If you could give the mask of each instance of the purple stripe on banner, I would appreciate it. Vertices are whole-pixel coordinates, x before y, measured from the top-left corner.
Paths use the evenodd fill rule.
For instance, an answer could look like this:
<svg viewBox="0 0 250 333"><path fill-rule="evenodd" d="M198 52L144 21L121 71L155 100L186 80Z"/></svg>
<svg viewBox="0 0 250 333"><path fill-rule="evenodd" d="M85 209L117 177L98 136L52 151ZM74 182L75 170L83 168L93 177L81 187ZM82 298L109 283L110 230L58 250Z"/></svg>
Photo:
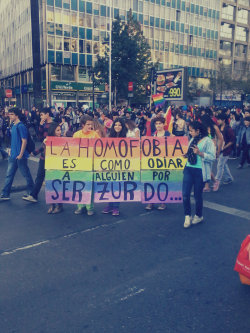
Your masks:
<svg viewBox="0 0 250 333"><path fill-rule="evenodd" d="M140 202L141 200L141 191L139 190L134 190L132 194L128 193L126 193L126 197L125 198L125 194L122 190L121 194L120 192L114 192L112 195L112 192L105 193L105 194L96 192L94 195L94 202L97 203L119 202Z"/></svg>
<svg viewBox="0 0 250 333"><path fill-rule="evenodd" d="M182 203L183 201L182 192L180 191L171 191L167 193L165 192L159 192L155 191L155 193L151 193L153 192L151 191L146 192L148 193L142 192L142 197L141 199L143 204L154 203Z"/></svg>
<svg viewBox="0 0 250 333"><path fill-rule="evenodd" d="M74 204L90 204L91 202L91 192L82 192L82 196L80 202L79 199L79 193L77 193L76 192L75 197L73 192L68 191L64 193L63 192L55 193L54 191L50 192L51 191L46 191L46 203L49 204L57 203Z"/></svg>

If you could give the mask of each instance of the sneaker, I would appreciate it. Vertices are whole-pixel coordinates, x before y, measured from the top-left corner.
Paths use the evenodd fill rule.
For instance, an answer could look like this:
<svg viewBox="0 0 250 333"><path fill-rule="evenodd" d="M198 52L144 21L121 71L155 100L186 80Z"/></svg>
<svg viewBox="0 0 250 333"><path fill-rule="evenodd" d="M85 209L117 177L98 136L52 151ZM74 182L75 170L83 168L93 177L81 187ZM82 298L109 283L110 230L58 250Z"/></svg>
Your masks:
<svg viewBox="0 0 250 333"><path fill-rule="evenodd" d="M231 179L224 181L223 184L226 185L230 184L234 181Z"/></svg>
<svg viewBox="0 0 250 333"><path fill-rule="evenodd" d="M153 208L153 204L149 204L144 208L147 210L152 210Z"/></svg>
<svg viewBox="0 0 250 333"><path fill-rule="evenodd" d="M217 180L214 182L213 189L214 192L218 191L220 184L221 183Z"/></svg>
<svg viewBox="0 0 250 333"><path fill-rule="evenodd" d="M185 217L184 228L189 228L191 226L192 222L191 216L187 215Z"/></svg>
<svg viewBox="0 0 250 333"><path fill-rule="evenodd" d="M237 169L242 169L243 167L243 165L239 164L237 167Z"/></svg>
<svg viewBox="0 0 250 333"><path fill-rule="evenodd" d="M107 207L103 209L102 213L104 214L108 214L113 212L113 208L112 210L108 205Z"/></svg>
<svg viewBox="0 0 250 333"><path fill-rule="evenodd" d="M94 211L92 210L87 210L87 215L90 216L94 215Z"/></svg>
<svg viewBox="0 0 250 333"><path fill-rule="evenodd" d="M0 198L0 203L2 201L6 201L10 200L10 197L9 196L1 195Z"/></svg>
<svg viewBox="0 0 250 333"><path fill-rule="evenodd" d="M52 214L57 214L62 212L63 211L63 207L57 206L56 206L52 212Z"/></svg>
<svg viewBox="0 0 250 333"><path fill-rule="evenodd" d="M203 221L203 217L199 217L196 215L193 217L192 224L197 224Z"/></svg>
<svg viewBox="0 0 250 333"><path fill-rule="evenodd" d="M30 195L24 195L22 198L23 200L31 202L36 203L39 201L32 196Z"/></svg>
<svg viewBox="0 0 250 333"><path fill-rule="evenodd" d="M83 214L86 208L84 207L80 208L77 208L74 212L74 214L79 215Z"/></svg>
<svg viewBox="0 0 250 333"><path fill-rule="evenodd" d="M161 204L156 208L159 210L165 210L166 208L166 204Z"/></svg>
<svg viewBox="0 0 250 333"><path fill-rule="evenodd" d="M112 216L119 216L119 211L116 207L114 210L113 208Z"/></svg>

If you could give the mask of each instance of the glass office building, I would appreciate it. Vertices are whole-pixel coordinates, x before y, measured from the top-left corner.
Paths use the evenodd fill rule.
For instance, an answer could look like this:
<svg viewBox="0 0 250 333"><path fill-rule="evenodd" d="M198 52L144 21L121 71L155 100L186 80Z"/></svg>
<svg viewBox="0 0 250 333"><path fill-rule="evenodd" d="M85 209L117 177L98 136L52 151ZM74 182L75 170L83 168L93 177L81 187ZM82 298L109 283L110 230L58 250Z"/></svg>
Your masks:
<svg viewBox="0 0 250 333"><path fill-rule="evenodd" d="M159 62L160 69L180 67L188 67L190 77L206 80L215 75L218 59L219 43L221 24L222 1L216 0L91 0L87 1L79 0L40 0L41 63L42 67L42 83L44 99L48 104L63 103L64 105L91 101L91 84L87 69L94 65L98 54L102 51L104 42L109 36L109 17L115 18L119 16L126 21L129 10L132 9L133 16L140 22L143 33L151 48L152 62ZM7 52L0 44L0 66L2 81L5 85L14 89L17 96L22 95L18 100L30 105L32 100L32 93L31 88L32 82L30 34L30 17L21 21L19 30L17 25L9 29L0 32L0 36L6 40L9 51L15 53L16 47L14 43L17 34L23 35L25 29L22 27L27 26L26 37L21 37L18 48L23 53L21 59L16 54L10 58L8 64L1 58ZM15 2L29 14L28 0L6 0L7 5L0 4L0 18L6 16L6 8ZM10 26L23 14L19 11L5 22ZM101 101L104 96L104 87L100 86L96 92L96 100ZM27 101L23 95L27 91L29 95ZM19 84L14 78L20 76ZM236 49L240 52L240 46ZM22 88L23 84L27 88ZM22 80L23 75L26 79Z"/></svg>

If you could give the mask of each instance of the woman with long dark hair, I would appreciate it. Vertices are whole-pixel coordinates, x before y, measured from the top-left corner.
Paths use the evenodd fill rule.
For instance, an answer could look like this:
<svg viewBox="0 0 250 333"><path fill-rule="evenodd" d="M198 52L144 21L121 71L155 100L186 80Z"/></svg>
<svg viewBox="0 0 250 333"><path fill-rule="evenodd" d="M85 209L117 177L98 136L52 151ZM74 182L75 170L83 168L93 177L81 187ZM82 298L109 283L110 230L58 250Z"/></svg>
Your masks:
<svg viewBox="0 0 250 333"><path fill-rule="evenodd" d="M123 119L122 118L119 118L115 119L110 130L110 132L109 137L116 138L125 138L128 130ZM112 202L108 204L102 212L103 214L107 214L112 213L113 216L119 216L119 209L120 203L118 202Z"/></svg>
<svg viewBox="0 0 250 333"><path fill-rule="evenodd" d="M212 139L216 148L216 158L218 158L220 154L223 143L223 136L218 127L214 122L211 117L207 114L203 115L202 115L200 119L202 123L206 128L208 132L208 136ZM210 182L206 182L203 192L210 192ZM216 181L215 177L213 173L211 173L211 179L214 183Z"/></svg>
<svg viewBox="0 0 250 333"><path fill-rule="evenodd" d="M197 121L195 121L189 124L189 133L192 138L190 141L188 151L186 155L188 159L187 163L184 169L183 188L183 199L184 211L185 217L184 228L187 228L191 226L191 224L195 224L199 223L203 221L203 217L202 213L203 207L203 189L206 182L211 179L211 171L212 163L216 157L215 150L215 146L212 140L208 136L207 130L205 126ZM191 193L193 186L194 188L194 195L196 206L195 211L196 209L195 215L192 220L191 213L191 203L190 199Z"/></svg>

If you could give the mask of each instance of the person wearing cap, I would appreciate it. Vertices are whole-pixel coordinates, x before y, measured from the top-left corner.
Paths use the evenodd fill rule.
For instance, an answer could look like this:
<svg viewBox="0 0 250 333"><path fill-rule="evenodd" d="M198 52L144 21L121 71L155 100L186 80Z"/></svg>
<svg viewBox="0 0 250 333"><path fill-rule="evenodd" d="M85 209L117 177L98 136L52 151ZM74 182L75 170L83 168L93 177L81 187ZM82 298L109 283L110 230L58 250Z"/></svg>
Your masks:
<svg viewBox="0 0 250 333"><path fill-rule="evenodd" d="M237 168L240 169L242 169L246 161L247 161L249 167L250 165L250 158L249 154L250 144L250 116L248 116L244 118L244 127L242 127L237 139L237 147L240 147L242 151L242 154L240 163Z"/></svg>

